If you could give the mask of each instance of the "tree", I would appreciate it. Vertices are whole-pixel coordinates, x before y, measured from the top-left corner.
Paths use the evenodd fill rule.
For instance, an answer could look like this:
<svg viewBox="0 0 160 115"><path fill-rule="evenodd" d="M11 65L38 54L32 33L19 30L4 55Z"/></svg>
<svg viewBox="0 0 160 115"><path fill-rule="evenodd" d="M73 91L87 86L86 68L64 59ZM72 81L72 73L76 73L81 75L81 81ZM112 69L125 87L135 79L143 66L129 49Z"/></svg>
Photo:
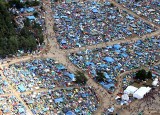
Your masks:
<svg viewBox="0 0 160 115"><path fill-rule="evenodd" d="M95 77L96 81L101 82L105 80L105 77L103 73L99 71L97 71L97 76Z"/></svg>
<svg viewBox="0 0 160 115"><path fill-rule="evenodd" d="M76 82L75 80L76 83L85 85L87 81L87 79L85 75L83 75L85 74L79 71L76 71L75 77L76 75Z"/></svg>
<svg viewBox="0 0 160 115"><path fill-rule="evenodd" d="M139 70L136 74L135 79L142 80L151 79L152 77L152 72L150 71L146 72L143 68L142 70Z"/></svg>
<svg viewBox="0 0 160 115"><path fill-rule="evenodd" d="M148 79L151 79L152 77L152 72L150 71L148 71L147 76Z"/></svg>
<svg viewBox="0 0 160 115"><path fill-rule="evenodd" d="M33 15L36 17L38 17L39 13L38 15L38 12L34 12Z"/></svg>

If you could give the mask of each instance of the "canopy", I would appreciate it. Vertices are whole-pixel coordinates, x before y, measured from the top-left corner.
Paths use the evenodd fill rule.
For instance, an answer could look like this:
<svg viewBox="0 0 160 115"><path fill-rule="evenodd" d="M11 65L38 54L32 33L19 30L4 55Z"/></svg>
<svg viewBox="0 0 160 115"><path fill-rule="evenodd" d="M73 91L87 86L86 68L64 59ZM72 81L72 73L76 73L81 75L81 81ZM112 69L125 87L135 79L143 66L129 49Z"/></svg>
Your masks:
<svg viewBox="0 0 160 115"><path fill-rule="evenodd" d="M124 91L124 93L128 94L132 94L137 90L139 89L133 86L128 86Z"/></svg>
<svg viewBox="0 0 160 115"><path fill-rule="evenodd" d="M145 96L144 95L148 93L151 89L150 87L142 87L138 89L133 95L134 98L141 99Z"/></svg>

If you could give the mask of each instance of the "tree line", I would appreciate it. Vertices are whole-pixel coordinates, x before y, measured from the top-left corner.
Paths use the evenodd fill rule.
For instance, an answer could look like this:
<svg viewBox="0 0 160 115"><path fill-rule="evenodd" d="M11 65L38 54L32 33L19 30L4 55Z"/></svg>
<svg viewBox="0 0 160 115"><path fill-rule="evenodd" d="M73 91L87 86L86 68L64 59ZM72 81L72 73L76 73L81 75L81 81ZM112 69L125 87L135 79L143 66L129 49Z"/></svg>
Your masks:
<svg viewBox="0 0 160 115"><path fill-rule="evenodd" d="M4 58L7 56L15 54L18 50L22 50L25 52L31 51L29 52L31 52L37 48L37 44L40 43L40 44L43 43L43 39L42 28L40 25L33 22L33 24L28 20L27 19L24 23L24 27L21 29L18 28L14 20L13 21L13 17L8 10L9 9L9 5L5 2L0 1L0 58Z"/></svg>

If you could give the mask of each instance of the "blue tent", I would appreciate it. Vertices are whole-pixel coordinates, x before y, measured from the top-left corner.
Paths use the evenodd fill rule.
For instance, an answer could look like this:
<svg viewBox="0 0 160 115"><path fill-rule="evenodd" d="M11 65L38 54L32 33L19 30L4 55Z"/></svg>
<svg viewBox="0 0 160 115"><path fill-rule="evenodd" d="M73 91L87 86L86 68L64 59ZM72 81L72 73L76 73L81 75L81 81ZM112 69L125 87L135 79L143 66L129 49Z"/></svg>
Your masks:
<svg viewBox="0 0 160 115"><path fill-rule="evenodd" d="M140 56L144 54L140 52L136 52L136 54Z"/></svg>
<svg viewBox="0 0 160 115"><path fill-rule="evenodd" d="M20 12L23 13L25 10L25 8L20 8Z"/></svg>
<svg viewBox="0 0 160 115"><path fill-rule="evenodd" d="M69 111L65 114L68 115L76 115L74 112L70 111Z"/></svg>
<svg viewBox="0 0 160 115"><path fill-rule="evenodd" d="M18 85L18 88L20 92L24 92L26 90L23 84L19 84L21 85Z"/></svg>
<svg viewBox="0 0 160 115"><path fill-rule="evenodd" d="M105 72L104 71L104 75L106 79L109 79L110 78L108 74Z"/></svg>
<svg viewBox="0 0 160 115"><path fill-rule="evenodd" d="M18 112L21 113L25 113L25 112L24 108L18 108Z"/></svg>
<svg viewBox="0 0 160 115"><path fill-rule="evenodd" d="M122 48L121 47L121 45L117 44L116 43L113 47L116 49Z"/></svg>
<svg viewBox="0 0 160 115"><path fill-rule="evenodd" d="M134 20L134 17L130 16L128 16L125 18L132 20Z"/></svg>
<svg viewBox="0 0 160 115"><path fill-rule="evenodd" d="M59 103L64 101L63 98L58 98L54 99L55 103Z"/></svg>
<svg viewBox="0 0 160 115"><path fill-rule="evenodd" d="M92 62L88 62L84 63L88 66L90 65L94 66L96 65Z"/></svg>
<svg viewBox="0 0 160 115"><path fill-rule="evenodd" d="M103 60L107 62L114 62L114 59L110 57L105 57Z"/></svg>
<svg viewBox="0 0 160 115"><path fill-rule="evenodd" d="M25 9L27 10L25 11L29 12L33 12L35 9L30 7Z"/></svg>
<svg viewBox="0 0 160 115"><path fill-rule="evenodd" d="M62 65L58 65L57 68L60 70L62 70L66 68Z"/></svg>
<svg viewBox="0 0 160 115"><path fill-rule="evenodd" d="M146 31L149 33L153 32L152 31L152 29L147 29Z"/></svg>
<svg viewBox="0 0 160 115"><path fill-rule="evenodd" d="M126 51L126 48L123 48L120 50L125 51Z"/></svg>
<svg viewBox="0 0 160 115"><path fill-rule="evenodd" d="M35 17L33 16L28 16L26 17L30 20L35 20Z"/></svg>
<svg viewBox="0 0 160 115"><path fill-rule="evenodd" d="M98 13L98 11L95 7L94 9L93 7L92 12L97 13Z"/></svg>
<svg viewBox="0 0 160 115"><path fill-rule="evenodd" d="M128 54L124 53L120 54L124 57L128 57Z"/></svg>
<svg viewBox="0 0 160 115"><path fill-rule="evenodd" d="M62 39L61 44L66 44L67 43L66 40Z"/></svg>
<svg viewBox="0 0 160 115"><path fill-rule="evenodd" d="M72 73L67 73L66 75L73 81L75 81L75 75Z"/></svg>
<svg viewBox="0 0 160 115"><path fill-rule="evenodd" d="M119 54L121 51L119 50L115 50L115 52Z"/></svg>
<svg viewBox="0 0 160 115"><path fill-rule="evenodd" d="M103 87L109 90L111 87L115 87L116 86L112 83L108 84L102 84Z"/></svg>
<svg viewBox="0 0 160 115"><path fill-rule="evenodd" d="M84 98L90 95L87 93L83 93L85 94L82 94L83 99Z"/></svg>

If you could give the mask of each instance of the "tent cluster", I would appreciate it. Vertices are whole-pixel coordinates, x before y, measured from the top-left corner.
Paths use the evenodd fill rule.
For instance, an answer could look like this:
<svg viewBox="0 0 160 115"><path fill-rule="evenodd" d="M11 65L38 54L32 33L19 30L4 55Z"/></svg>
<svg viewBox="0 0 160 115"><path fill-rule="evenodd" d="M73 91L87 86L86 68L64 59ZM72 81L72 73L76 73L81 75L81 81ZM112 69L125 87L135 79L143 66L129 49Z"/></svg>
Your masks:
<svg viewBox="0 0 160 115"><path fill-rule="evenodd" d="M124 11L122 11L116 7L111 5L111 3L109 2L101 3L88 1L82 3L78 2L74 2L67 4L65 3L53 5L54 16L53 16L55 24L57 28L55 32L56 38L60 45L60 47L66 49L66 48L81 47L86 45L90 45L97 44L102 42L113 41L121 39L124 39L133 35L137 35L139 36L155 31L155 28L150 25L147 24L141 20L131 15Z"/></svg>
<svg viewBox="0 0 160 115"><path fill-rule="evenodd" d="M115 0L119 3L122 4L128 8L129 9L136 13L136 14L141 15L146 17L146 19L147 19L159 25L160 25L160 11L159 6L160 8L160 4L159 0L139 0L137 3L136 0Z"/></svg>
<svg viewBox="0 0 160 115"><path fill-rule="evenodd" d="M90 88L88 87L85 87L81 88L63 88L65 89L51 91L45 92L36 93L36 92L29 94L22 94L21 96L31 110L34 115L37 114L47 114L51 115L58 114L68 115L87 114L92 114L97 108L98 101L96 95L94 95L94 91Z"/></svg>
<svg viewBox="0 0 160 115"><path fill-rule="evenodd" d="M108 90L112 90L113 91L116 86L116 77L122 72L136 68L140 67L149 63L153 63L159 60L159 51L156 49L160 49L160 38L158 37L151 37L153 38L148 38L142 41L141 40L135 41L119 44L117 44L110 46L99 48L98 48L91 50L86 49L86 50L75 53L71 53L69 56L69 58L73 64L74 64L80 68L81 68L88 71L88 74L90 74L94 77L93 78L97 76L97 71L101 71L103 72L106 79L105 81L100 83L103 86Z"/></svg>
<svg viewBox="0 0 160 115"><path fill-rule="evenodd" d="M22 103L14 96L8 96L4 97L1 97L0 100L0 113L7 114L23 115L26 114L26 109Z"/></svg>
<svg viewBox="0 0 160 115"><path fill-rule="evenodd" d="M38 59L26 62L23 62L18 64L10 65L10 67L8 68L4 68L4 75L9 79L19 92L23 92L35 89L44 88L53 88L56 86L68 86L68 84L70 84L74 85L75 77L75 75L74 74L69 72L62 64L58 63L57 63L52 59L46 58L48 59Z"/></svg>

